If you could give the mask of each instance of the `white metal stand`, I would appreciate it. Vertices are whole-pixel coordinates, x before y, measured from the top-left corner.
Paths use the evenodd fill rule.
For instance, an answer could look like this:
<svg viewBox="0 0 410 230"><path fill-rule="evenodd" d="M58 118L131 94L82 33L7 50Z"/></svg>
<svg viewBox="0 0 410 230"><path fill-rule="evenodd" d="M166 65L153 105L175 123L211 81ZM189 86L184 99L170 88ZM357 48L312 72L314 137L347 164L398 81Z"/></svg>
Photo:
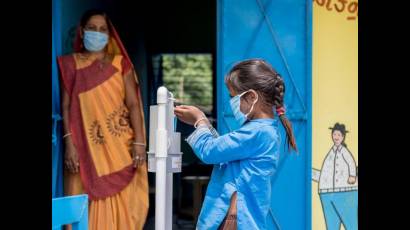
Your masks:
<svg viewBox="0 0 410 230"><path fill-rule="evenodd" d="M155 230L172 230L172 211L173 189L173 173L181 172L182 152L180 152L180 133L175 132L174 121L174 108L173 95L164 87L160 87L157 92L157 105L150 106L150 135L148 157L148 172L156 172L155 205Z"/></svg>

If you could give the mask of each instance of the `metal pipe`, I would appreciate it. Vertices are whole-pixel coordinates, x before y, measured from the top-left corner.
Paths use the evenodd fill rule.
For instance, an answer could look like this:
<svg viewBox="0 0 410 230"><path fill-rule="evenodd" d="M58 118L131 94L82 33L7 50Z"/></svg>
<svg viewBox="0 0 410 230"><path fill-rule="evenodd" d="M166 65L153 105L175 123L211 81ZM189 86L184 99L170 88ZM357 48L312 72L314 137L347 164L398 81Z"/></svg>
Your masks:
<svg viewBox="0 0 410 230"><path fill-rule="evenodd" d="M162 86L157 91L158 118L157 121L158 123L156 135L156 150L155 154L156 160L156 188L155 211L155 230L165 230L166 218L166 203L167 175L166 168L168 137L167 139L166 122L166 108L168 97L168 90Z"/></svg>

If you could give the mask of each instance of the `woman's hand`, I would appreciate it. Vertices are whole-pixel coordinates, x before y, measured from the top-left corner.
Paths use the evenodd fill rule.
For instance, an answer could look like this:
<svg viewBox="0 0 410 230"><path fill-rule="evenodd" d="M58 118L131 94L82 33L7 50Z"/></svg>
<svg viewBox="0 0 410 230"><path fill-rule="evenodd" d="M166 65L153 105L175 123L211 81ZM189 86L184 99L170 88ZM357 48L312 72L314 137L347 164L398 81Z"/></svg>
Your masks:
<svg viewBox="0 0 410 230"><path fill-rule="evenodd" d="M79 171L79 163L78 154L75 147L72 143L68 143L66 144L65 155L65 165L67 170L72 173L78 173Z"/></svg>
<svg viewBox="0 0 410 230"><path fill-rule="evenodd" d="M197 121L201 118L205 118L206 117L204 113L196 107L194 106L190 106L180 105L182 106L177 106L174 108L174 112L177 117L183 122L190 125L194 125L196 121Z"/></svg>
<svg viewBox="0 0 410 230"><path fill-rule="evenodd" d="M132 148L132 152L133 164L134 168L138 168L136 167L141 166L145 163L146 157L146 151L145 146L137 145L133 145Z"/></svg>

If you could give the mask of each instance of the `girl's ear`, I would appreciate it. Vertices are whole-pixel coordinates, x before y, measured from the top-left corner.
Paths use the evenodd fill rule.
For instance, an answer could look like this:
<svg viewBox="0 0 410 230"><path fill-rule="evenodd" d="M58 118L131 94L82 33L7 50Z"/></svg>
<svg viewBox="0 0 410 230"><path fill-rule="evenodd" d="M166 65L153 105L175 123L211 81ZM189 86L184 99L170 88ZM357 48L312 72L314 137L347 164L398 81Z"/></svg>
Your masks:
<svg viewBox="0 0 410 230"><path fill-rule="evenodd" d="M253 101L254 103L257 98L258 98L258 100L256 104L255 105L259 103L261 101L259 97L259 95L257 95L257 92L253 90L251 90L241 97L248 105L252 105Z"/></svg>
<svg viewBox="0 0 410 230"><path fill-rule="evenodd" d="M256 91L252 90L251 91L247 93L247 99L251 100L252 101L257 100L255 99L259 97L259 96Z"/></svg>

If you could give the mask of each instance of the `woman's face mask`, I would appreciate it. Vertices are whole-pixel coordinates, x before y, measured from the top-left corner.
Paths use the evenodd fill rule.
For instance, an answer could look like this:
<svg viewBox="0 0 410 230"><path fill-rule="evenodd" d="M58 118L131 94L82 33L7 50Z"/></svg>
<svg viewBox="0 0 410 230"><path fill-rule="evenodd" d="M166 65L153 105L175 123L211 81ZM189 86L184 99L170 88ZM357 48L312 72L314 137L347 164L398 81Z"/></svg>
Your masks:
<svg viewBox="0 0 410 230"><path fill-rule="evenodd" d="M230 105L234 115L235 119L239 124L241 127L248 119L249 114L253 111L254 106L258 100L258 94L256 94L257 96L256 100L253 102L249 112L246 114L242 113L242 112L240 109L240 100L241 96L242 96L248 92L252 91L250 90L249 90L237 95L230 99Z"/></svg>
<svg viewBox="0 0 410 230"><path fill-rule="evenodd" d="M84 35L83 40L85 48L89 51L94 52L101 51L107 45L108 41L109 38L107 34L95 31L84 31Z"/></svg>

